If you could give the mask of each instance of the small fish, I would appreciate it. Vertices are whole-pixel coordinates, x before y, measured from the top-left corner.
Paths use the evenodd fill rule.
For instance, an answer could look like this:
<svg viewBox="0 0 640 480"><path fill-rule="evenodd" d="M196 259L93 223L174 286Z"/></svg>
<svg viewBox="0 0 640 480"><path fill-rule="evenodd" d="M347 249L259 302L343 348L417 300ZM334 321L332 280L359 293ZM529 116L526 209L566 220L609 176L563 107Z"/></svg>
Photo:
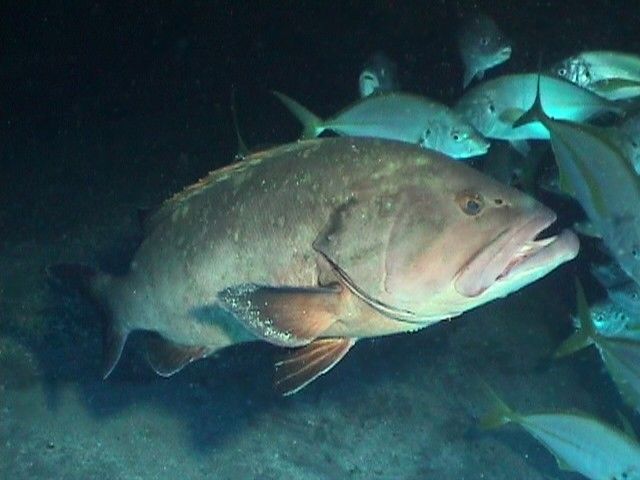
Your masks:
<svg viewBox="0 0 640 480"><path fill-rule="evenodd" d="M361 98L380 93L386 93L400 90L400 84L397 77L397 67L395 63L382 52L376 52L366 63L359 77L359 90Z"/></svg>
<svg viewBox="0 0 640 480"><path fill-rule="evenodd" d="M285 106L304 126L302 139L315 137L328 129L340 135L360 137L372 137L403 141L441 152L454 158L462 159L482 155L486 153L490 145L465 119L444 105L421 96L403 93L378 94L361 99L327 120L322 120L296 101L279 92L272 92L282 101Z"/></svg>
<svg viewBox="0 0 640 480"><path fill-rule="evenodd" d="M465 68L463 84L465 89L474 78L482 79L486 70L506 62L511 57L512 49L509 41L503 34L493 19L484 14L478 14L464 21L458 33L458 48Z"/></svg>
<svg viewBox="0 0 640 480"><path fill-rule="evenodd" d="M542 106L542 90L538 88L533 107L514 124L517 129L531 124L542 125L549 133L552 147L559 172L561 188L579 202L596 231L601 235L603 242L620 266L636 283L640 284L640 190L640 179L623 153L611 140L606 129L565 120L552 119Z"/></svg>
<svg viewBox="0 0 640 480"><path fill-rule="evenodd" d="M276 365L276 388L284 394L293 394L336 365L359 339L415 331L504 296L535 281L577 255L580 242L572 232L566 230L556 236L538 238L556 219L556 214L533 198L498 182L468 166L443 155L401 142L377 139L336 137L301 141L251 155L241 161L215 171L166 201L145 223L143 239L125 275L110 275L84 266L56 265L47 270L54 279L75 279L77 286L102 304L107 318L104 377L116 367L130 331L147 330L147 358L154 371L168 377L191 363L233 345L262 341L290 349L287 357Z"/></svg>
<svg viewBox="0 0 640 480"><path fill-rule="evenodd" d="M549 139L549 132L539 121L515 127L514 123L535 103L538 73L521 74L507 75L483 82L466 92L457 103L454 110L462 115L484 136L491 139L500 139L512 142L519 140L538 139ZM542 75L540 82L545 111L552 118L582 122L605 112L622 112L621 108L613 103L591 92L559 78Z"/></svg>
<svg viewBox="0 0 640 480"><path fill-rule="evenodd" d="M568 58L552 66L551 73L567 80L577 85L590 90L610 100L616 100L632 98L640 95L640 56L622 52L610 51L586 51Z"/></svg>
<svg viewBox="0 0 640 480"><path fill-rule="evenodd" d="M493 410L480 420L482 428L496 428L509 423L516 423L523 428L554 455L560 469L575 471L590 479L597 480L626 479L640 479L640 445L632 436L597 419L584 414L554 413L522 414L514 411L486 385L487 393L493 404Z"/></svg>
<svg viewBox="0 0 640 480"><path fill-rule="evenodd" d="M625 401L636 410L640 411L640 339L634 338L639 332L631 329L627 326L613 336L606 336L599 332L593 321L582 285L576 279L577 312L579 324L577 331L561 344L554 354L556 358L563 357L592 345L596 346L605 365Z"/></svg>
<svg viewBox="0 0 640 480"><path fill-rule="evenodd" d="M610 288L607 290L609 298L618 306L634 318L636 318L640 323L640 288L634 281L629 281L620 285Z"/></svg>

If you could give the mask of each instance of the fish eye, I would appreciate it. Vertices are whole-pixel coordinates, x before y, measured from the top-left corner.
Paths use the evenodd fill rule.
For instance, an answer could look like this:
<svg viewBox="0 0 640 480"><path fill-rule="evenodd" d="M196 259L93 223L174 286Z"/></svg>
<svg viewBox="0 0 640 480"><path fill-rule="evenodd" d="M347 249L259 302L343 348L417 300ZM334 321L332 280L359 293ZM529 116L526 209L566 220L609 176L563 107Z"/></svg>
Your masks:
<svg viewBox="0 0 640 480"><path fill-rule="evenodd" d="M498 206L502 206L504 204L504 200L501 198L495 198L494 200L494 204ZM513 177L515 177L514 180L516 180L518 179L515 173Z"/></svg>
<svg viewBox="0 0 640 480"><path fill-rule="evenodd" d="M484 37L480 37L480 44L483 46L487 46L489 43L489 37L483 36Z"/></svg>
<svg viewBox="0 0 640 480"><path fill-rule="evenodd" d="M488 109L491 114L495 113L496 109L495 110L495 105L491 102L490 104L489 102Z"/></svg>
<svg viewBox="0 0 640 480"><path fill-rule="evenodd" d="M453 131L451 137L452 135L452 139L456 142L460 141L462 139L462 135L459 132L455 131Z"/></svg>
<svg viewBox="0 0 640 480"><path fill-rule="evenodd" d="M456 197L456 201L461 209L466 215L471 216L475 216L479 214L482 210L484 206L484 201L481 195L475 192L465 190L465 191L459 193Z"/></svg>
<svg viewBox="0 0 640 480"><path fill-rule="evenodd" d="M567 71L566 67L562 67L558 69L558 75L563 77L567 75Z"/></svg>

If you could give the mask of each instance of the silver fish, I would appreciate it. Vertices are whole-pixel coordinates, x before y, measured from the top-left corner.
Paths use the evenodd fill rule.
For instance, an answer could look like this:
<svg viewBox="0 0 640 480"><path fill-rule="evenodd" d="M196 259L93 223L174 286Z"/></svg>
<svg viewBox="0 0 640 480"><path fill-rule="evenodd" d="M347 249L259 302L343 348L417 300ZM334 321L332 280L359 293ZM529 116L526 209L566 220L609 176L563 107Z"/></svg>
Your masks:
<svg viewBox="0 0 640 480"><path fill-rule="evenodd" d="M294 349L277 367L277 388L287 395L297 391L338 363L359 338L414 331L506 295L538 279L577 255L579 246L576 236L567 230L555 237L535 238L555 220L555 214L537 201L445 156L400 142L365 138L327 138L302 141L252 155L228 167L216 171L168 200L144 224L145 236L125 276L113 276L83 267L60 265L48 269L53 278L81 277L82 289L101 301L111 320L107 338L105 377L114 369L129 333L138 329L156 333L149 337L148 360L156 372L168 377L190 363L232 345L259 340Z"/></svg>
<svg viewBox="0 0 640 480"><path fill-rule="evenodd" d="M465 67L463 85L465 89L474 78L482 79L486 70L506 62L511 57L512 49L509 41L503 34L493 19L484 14L478 14L463 22L457 36L459 52Z"/></svg>
<svg viewBox="0 0 640 480"><path fill-rule="evenodd" d="M379 93L386 93L400 90L400 84L398 80L397 67L395 63L382 52L376 52L366 63L359 77L359 91L362 98Z"/></svg>
<svg viewBox="0 0 640 480"><path fill-rule="evenodd" d="M514 128L514 124L533 104L536 97L536 88L538 81L538 73L506 75L482 83L466 92L457 103L455 110L462 115L485 137L511 141L533 139L549 139L549 132L540 122L534 122ZM540 83L546 113L552 118L576 121L584 121L604 112L621 112L621 108L609 101L591 92L559 78L542 75Z"/></svg>
<svg viewBox="0 0 640 480"><path fill-rule="evenodd" d="M596 346L607 369L625 401L636 410L640 411L640 340L638 336L640 332L628 326L614 335L605 335L599 332L592 318L583 288L579 281L576 281L577 307L579 323L577 331L560 345L554 355L556 357L562 357L573 353L591 345Z"/></svg>
<svg viewBox="0 0 640 480"><path fill-rule="evenodd" d="M444 105L421 96L403 93L378 94L361 99L327 120L322 120L296 101L281 93L273 92L287 108L304 126L302 138L314 138L327 129L340 135L360 137L371 137L398 140L441 152L452 157L461 159L481 155L487 152L489 144L465 119Z"/></svg>
<svg viewBox="0 0 640 480"><path fill-rule="evenodd" d="M487 387L493 402L493 410L480 420L483 428L495 428L508 423L517 423L553 454L560 469L575 471L590 479L597 480L624 479L640 479L640 445L632 436L588 415L557 413L522 414L514 411Z"/></svg>
<svg viewBox="0 0 640 480"><path fill-rule="evenodd" d="M622 268L635 282L640 284L640 191L640 181L628 160L621 151L611 140L606 129L564 120L551 119L542 106L543 91L539 88L533 107L514 124L517 128L532 123L542 125L549 131L551 143L559 170L561 188L572 195L581 205L595 229L599 233L611 254Z"/></svg>
<svg viewBox="0 0 640 480"><path fill-rule="evenodd" d="M640 95L640 56L623 52L609 51L586 51L570 57L552 66L551 73L568 80L611 100L627 99Z"/></svg>

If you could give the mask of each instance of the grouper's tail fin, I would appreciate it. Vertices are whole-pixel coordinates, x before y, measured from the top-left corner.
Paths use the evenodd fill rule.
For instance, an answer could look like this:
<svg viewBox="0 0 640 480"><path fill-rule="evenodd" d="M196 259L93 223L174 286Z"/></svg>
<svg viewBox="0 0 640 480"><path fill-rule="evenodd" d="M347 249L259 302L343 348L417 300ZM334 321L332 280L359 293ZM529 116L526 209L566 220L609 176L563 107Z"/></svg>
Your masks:
<svg viewBox="0 0 640 480"><path fill-rule="evenodd" d="M303 131L301 139L308 139L316 137L325 130L322 119L313 113L305 107L290 97L278 91L273 91L273 93L285 106L303 125Z"/></svg>
<svg viewBox="0 0 640 480"><path fill-rule="evenodd" d="M94 302L102 313L104 334L103 339L103 353L104 359L103 376L104 380L110 375L120 358L130 330L124 327L114 320L106 302L106 294L107 286L112 280L111 276L100 272L88 265L63 263L50 266L46 268L46 273L51 283L56 287L68 293L77 292Z"/></svg>

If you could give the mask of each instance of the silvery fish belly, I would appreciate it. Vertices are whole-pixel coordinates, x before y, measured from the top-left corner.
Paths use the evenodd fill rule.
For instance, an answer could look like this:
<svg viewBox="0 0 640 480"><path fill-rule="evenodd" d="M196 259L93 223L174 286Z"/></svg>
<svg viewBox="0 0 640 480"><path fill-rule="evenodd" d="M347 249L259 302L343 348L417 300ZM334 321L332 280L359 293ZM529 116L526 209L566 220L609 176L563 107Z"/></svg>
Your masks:
<svg viewBox="0 0 640 480"><path fill-rule="evenodd" d="M556 219L553 213L537 201L443 155L403 143L373 139L330 138L303 141L252 155L241 162L216 171L167 201L145 224L145 238L131 262L130 272L122 278L96 273L89 287L113 318L107 342L107 376L116 364L128 333L138 329L151 331L148 358L157 373L169 376L190 362L237 343L261 340L280 346L299 347L278 366L277 385L283 393L293 393L336 364L359 338L416 330L444 318L452 317L531 283L578 254L577 237L567 230L555 237L537 238Z"/></svg>

